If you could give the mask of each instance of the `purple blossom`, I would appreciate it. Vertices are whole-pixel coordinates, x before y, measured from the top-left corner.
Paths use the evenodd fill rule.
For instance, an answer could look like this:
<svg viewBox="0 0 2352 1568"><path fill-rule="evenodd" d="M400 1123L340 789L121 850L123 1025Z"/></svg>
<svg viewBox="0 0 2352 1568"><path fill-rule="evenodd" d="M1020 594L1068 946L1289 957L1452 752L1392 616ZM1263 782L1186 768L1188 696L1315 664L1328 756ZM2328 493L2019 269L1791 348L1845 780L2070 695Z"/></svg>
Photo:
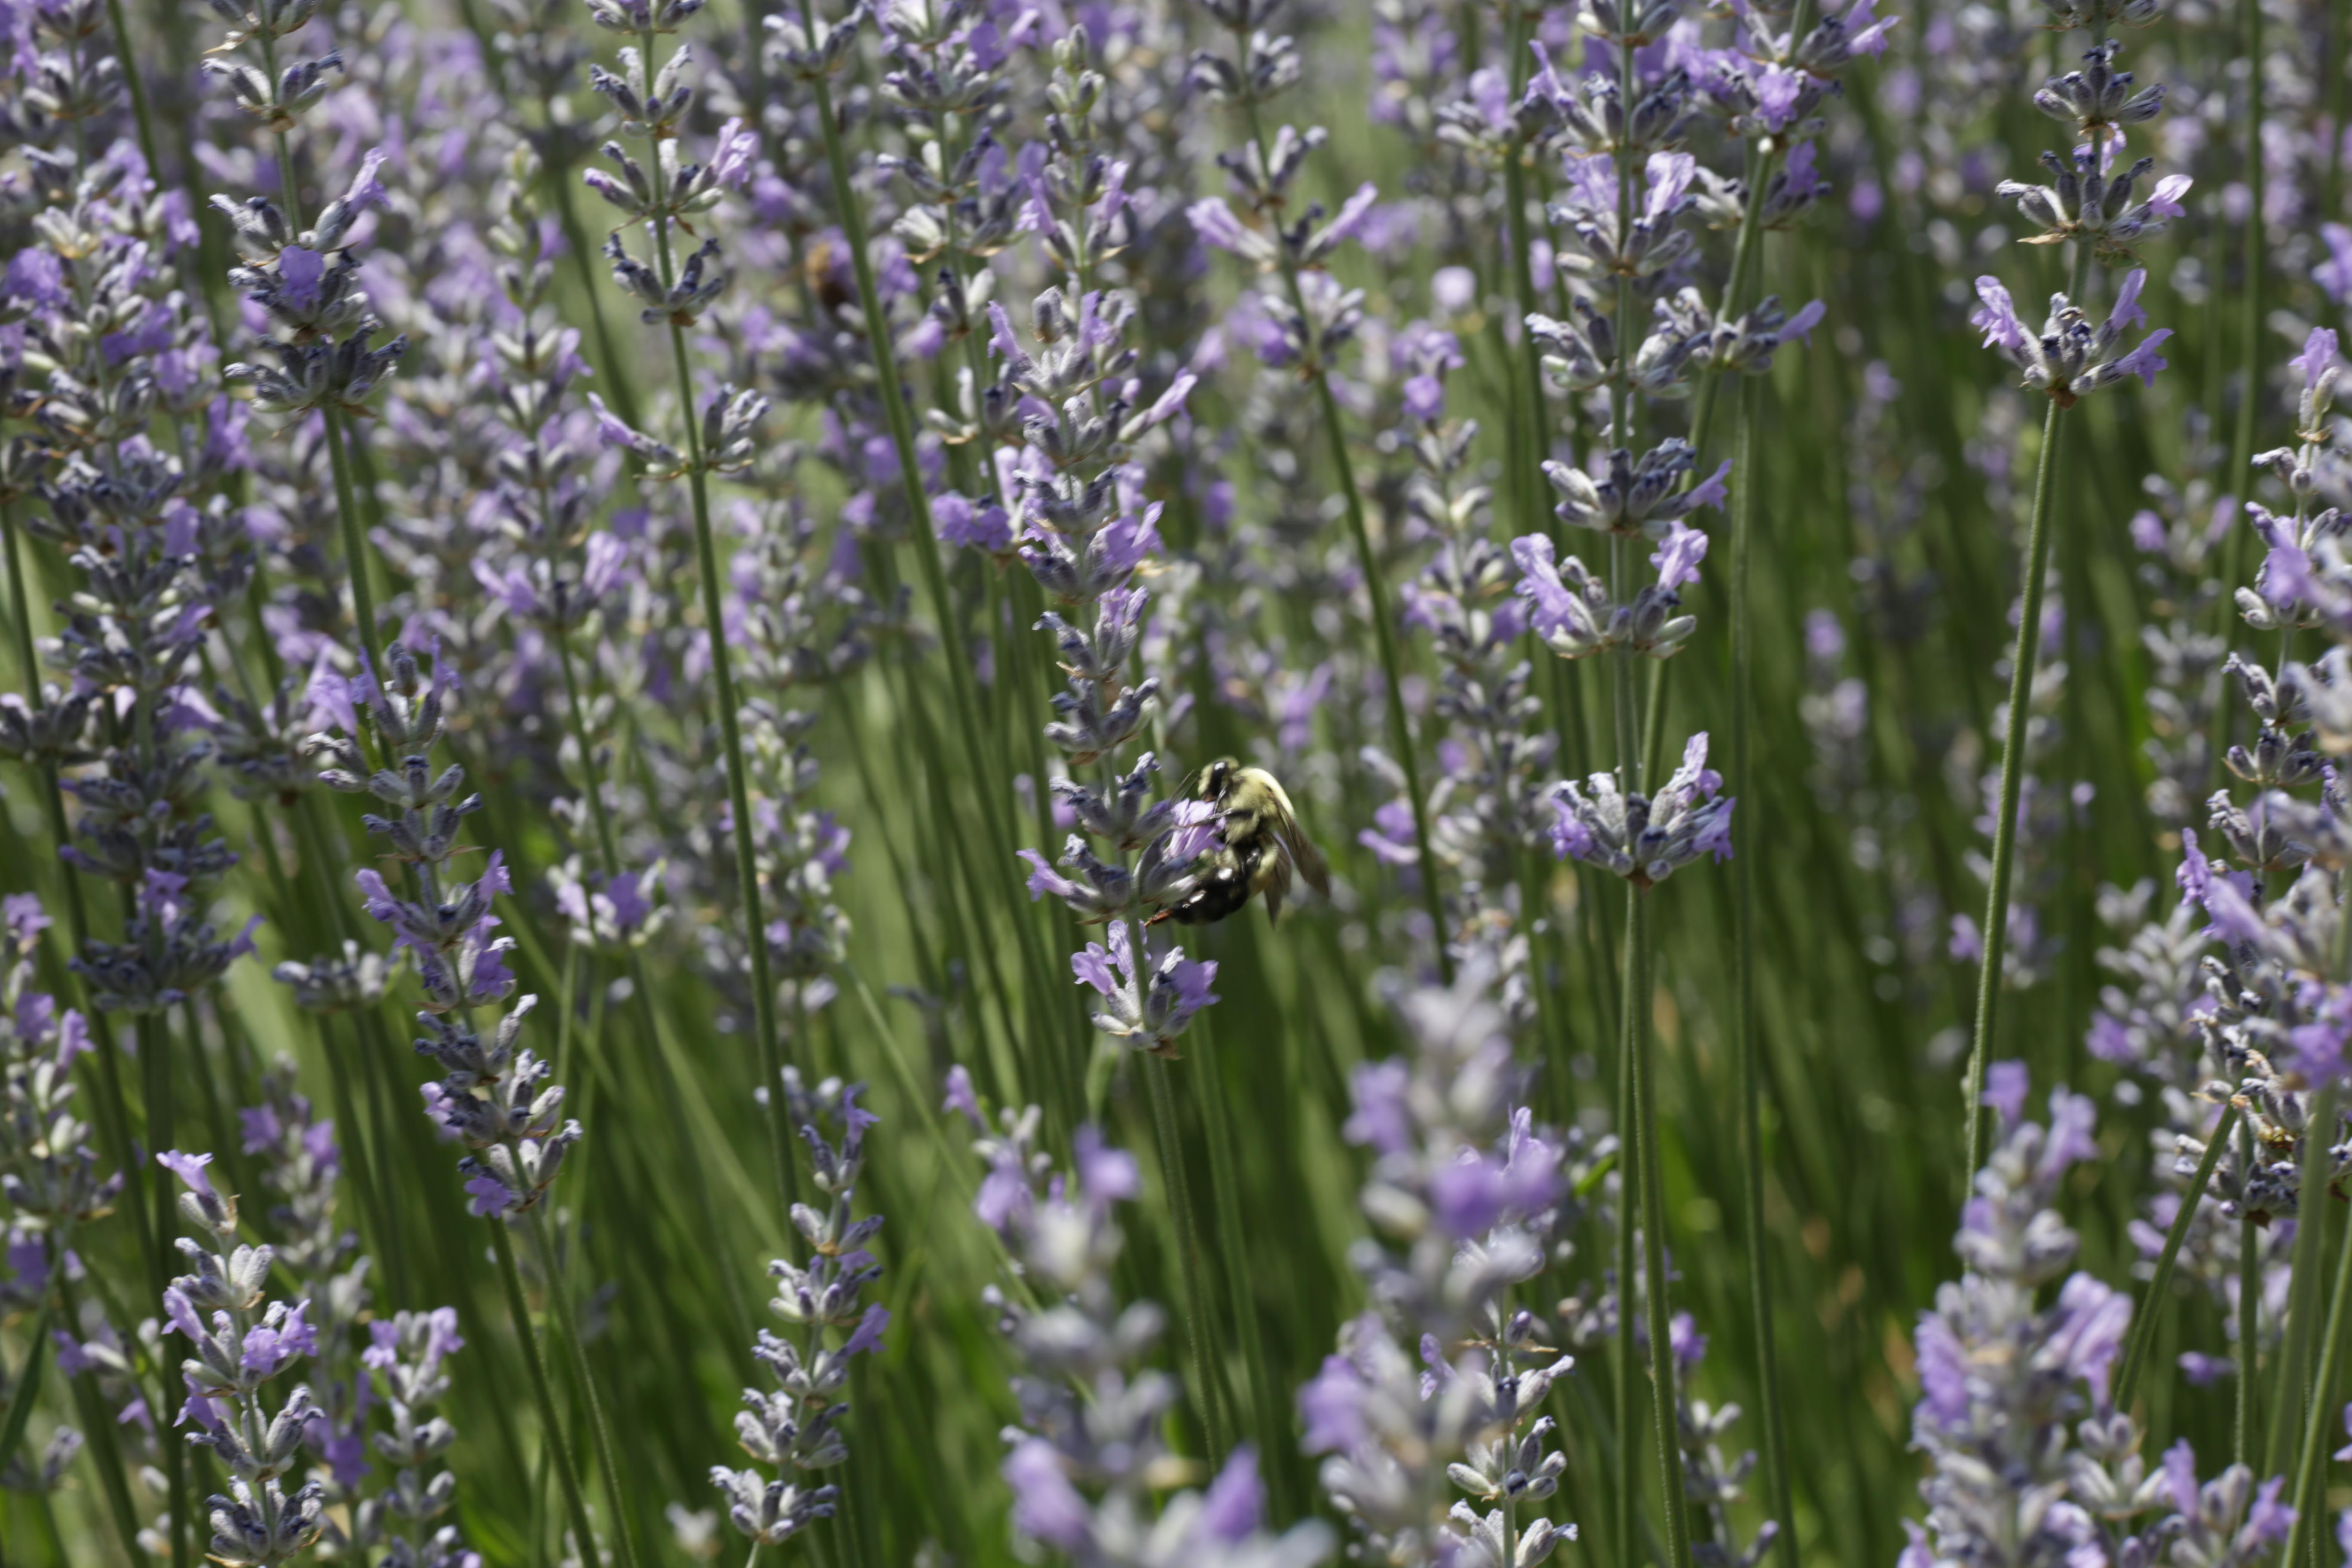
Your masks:
<svg viewBox="0 0 2352 1568"><path fill-rule="evenodd" d="M2017 316L2008 289L1996 279L1982 275L1975 283L1981 305L1969 316L1970 323L1985 332L1982 347L1999 346L2012 353L2024 353L2029 335Z"/></svg>
<svg viewBox="0 0 2352 1568"><path fill-rule="evenodd" d="M961 1114L975 1131L985 1131L987 1123L981 1111L969 1070L959 1063L950 1068L945 1076L945 1097L940 1109L944 1111Z"/></svg>
<svg viewBox="0 0 2352 1568"><path fill-rule="evenodd" d="M167 1325L166 1331L176 1331L194 1343L206 1339L206 1332L186 1293L175 1285L166 1289L163 1294L162 1303Z"/></svg>
<svg viewBox="0 0 2352 1568"><path fill-rule="evenodd" d="M878 1353L882 1347L883 1335L891 1317L889 1310L879 1303L868 1303L856 1328L841 1348L840 1354L845 1358L863 1353L867 1354Z"/></svg>
<svg viewBox="0 0 2352 1568"><path fill-rule="evenodd" d="M2316 389L2326 373L2335 367L2338 348L2338 336L2333 330L2315 326L2306 337L2303 352L2287 363L2301 376L2306 395Z"/></svg>
<svg viewBox="0 0 2352 1568"><path fill-rule="evenodd" d="M1262 238L1243 226L1222 197L1211 197L1193 202L1186 210L1188 220L1205 245L1255 260L1265 245Z"/></svg>
<svg viewBox="0 0 2352 1568"><path fill-rule="evenodd" d="M1014 1446L999 1470L1013 1494L1013 1525L1024 1535L1069 1551L1083 1543L1092 1521L1086 1500L1071 1483L1052 1444L1040 1437L1027 1437Z"/></svg>
<svg viewBox="0 0 2352 1568"><path fill-rule="evenodd" d="M2312 276L2330 300L2339 305L2352 303L2352 226L2339 223L2322 223L2320 234L2329 254L2313 270Z"/></svg>
<svg viewBox="0 0 2352 1568"><path fill-rule="evenodd" d="M1073 1135L1073 1159L1080 1187L1091 1202L1105 1209L1114 1202L1130 1201L1140 1196L1142 1190L1139 1170L1131 1153L1107 1145L1097 1128L1082 1127Z"/></svg>
<svg viewBox="0 0 2352 1568"><path fill-rule="evenodd" d="M746 128L740 117L730 117L719 129L707 168L713 184L726 189L740 189L750 178L759 153L760 142L757 132Z"/></svg>
<svg viewBox="0 0 2352 1568"><path fill-rule="evenodd" d="M168 1170L194 1193L204 1198L211 1198L215 1195L205 1170L215 1158L210 1152L186 1153L175 1150L158 1153L157 1162Z"/></svg>
<svg viewBox="0 0 2352 1568"><path fill-rule="evenodd" d="M1668 524L1669 531L1659 550L1650 554L1649 563L1658 573L1658 586L1668 591L1676 590L1699 580L1699 564L1707 552L1709 541L1706 534L1675 520Z"/></svg>
<svg viewBox="0 0 2352 1568"><path fill-rule="evenodd" d="M1801 308L1783 324L1777 335L1777 342L1783 344L1794 340L1810 344L1810 334L1826 316L1826 306L1822 300L1816 299Z"/></svg>
<svg viewBox="0 0 2352 1568"><path fill-rule="evenodd" d="M1257 1530L1265 1507L1265 1491L1258 1474L1255 1449L1244 1443L1234 1448L1203 1496L1196 1528L1213 1541L1228 1545L1244 1542Z"/></svg>
<svg viewBox="0 0 2352 1568"><path fill-rule="evenodd" d="M21 952L30 952L42 931L50 928L52 921L46 913L37 894L23 893L0 898L0 926L5 926L8 943Z"/></svg>
<svg viewBox="0 0 2352 1568"><path fill-rule="evenodd" d="M1369 181L1362 184L1347 199L1327 226L1317 236L1318 248L1327 252L1339 244L1359 237L1379 196L1378 187Z"/></svg>
<svg viewBox="0 0 2352 1568"><path fill-rule="evenodd" d="M379 177L388 157L381 148L369 150L362 157L351 184L341 197L342 205L354 212L367 208L387 208L391 205L389 195Z"/></svg>
<svg viewBox="0 0 2352 1568"><path fill-rule="evenodd" d="M289 1312L274 1304L268 1318L245 1332L240 1364L245 1373L264 1380L298 1357L318 1354L316 1331L307 1321L308 1300L295 1304Z"/></svg>

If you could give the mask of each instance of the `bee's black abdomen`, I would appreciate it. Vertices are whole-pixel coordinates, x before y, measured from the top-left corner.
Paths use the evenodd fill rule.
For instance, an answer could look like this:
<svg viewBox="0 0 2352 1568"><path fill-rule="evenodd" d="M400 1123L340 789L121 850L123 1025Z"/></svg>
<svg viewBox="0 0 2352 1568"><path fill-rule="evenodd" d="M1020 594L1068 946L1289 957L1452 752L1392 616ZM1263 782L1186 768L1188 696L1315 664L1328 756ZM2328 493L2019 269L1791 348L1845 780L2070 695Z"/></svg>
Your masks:
<svg viewBox="0 0 2352 1568"><path fill-rule="evenodd" d="M1251 877L1244 866L1223 863L1208 874L1192 894L1171 910L1170 918L1181 924L1205 924L1223 921L1243 909L1251 895Z"/></svg>
<svg viewBox="0 0 2352 1568"><path fill-rule="evenodd" d="M1260 853L1253 847L1244 849L1228 848L1202 879L1193 892L1170 911L1171 918L1183 924L1202 924L1218 922L1242 910L1251 897Z"/></svg>

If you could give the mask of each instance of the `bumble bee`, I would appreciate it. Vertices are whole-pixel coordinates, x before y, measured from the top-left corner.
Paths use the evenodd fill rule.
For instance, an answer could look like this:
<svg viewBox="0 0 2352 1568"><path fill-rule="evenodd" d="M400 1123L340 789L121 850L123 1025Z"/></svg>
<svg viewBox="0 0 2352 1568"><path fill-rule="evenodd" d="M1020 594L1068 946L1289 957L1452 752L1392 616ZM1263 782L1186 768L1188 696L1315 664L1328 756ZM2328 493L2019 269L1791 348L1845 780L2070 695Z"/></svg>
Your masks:
<svg viewBox="0 0 2352 1568"><path fill-rule="evenodd" d="M1215 923L1241 910L1254 894L1263 893L1270 919L1276 917L1296 873L1320 895L1328 895L1328 873L1324 858L1299 829L1291 801L1278 781L1268 772L1224 757L1209 764L1188 780L1187 796L1213 803L1220 816L1219 842L1209 855L1209 868L1195 889L1181 902L1152 918L1187 924Z"/></svg>

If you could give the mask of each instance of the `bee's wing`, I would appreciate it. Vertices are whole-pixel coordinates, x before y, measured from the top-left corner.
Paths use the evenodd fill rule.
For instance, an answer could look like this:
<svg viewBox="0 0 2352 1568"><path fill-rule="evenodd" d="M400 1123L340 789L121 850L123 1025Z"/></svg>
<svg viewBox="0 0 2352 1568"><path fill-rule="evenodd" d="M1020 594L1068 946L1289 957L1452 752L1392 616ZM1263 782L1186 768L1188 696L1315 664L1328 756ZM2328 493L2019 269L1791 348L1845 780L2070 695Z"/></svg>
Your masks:
<svg viewBox="0 0 2352 1568"><path fill-rule="evenodd" d="M1287 823L1283 839L1287 859L1318 895L1328 899L1329 892L1328 868L1320 853L1293 821Z"/></svg>
<svg viewBox="0 0 2352 1568"><path fill-rule="evenodd" d="M1293 862L1285 839L1278 833L1270 852L1261 857L1259 879L1271 923L1278 918L1283 900L1291 889Z"/></svg>
<svg viewBox="0 0 2352 1568"><path fill-rule="evenodd" d="M1272 852L1268 857L1265 895L1270 919L1278 913L1281 900L1291 889L1294 873L1302 878L1319 896L1329 897L1328 866L1286 809L1275 815Z"/></svg>
<svg viewBox="0 0 2352 1568"><path fill-rule="evenodd" d="M1292 862L1320 899L1331 897L1331 868L1325 865L1321 851L1307 840L1307 836L1298 831L1298 823L1292 823L1289 842Z"/></svg>

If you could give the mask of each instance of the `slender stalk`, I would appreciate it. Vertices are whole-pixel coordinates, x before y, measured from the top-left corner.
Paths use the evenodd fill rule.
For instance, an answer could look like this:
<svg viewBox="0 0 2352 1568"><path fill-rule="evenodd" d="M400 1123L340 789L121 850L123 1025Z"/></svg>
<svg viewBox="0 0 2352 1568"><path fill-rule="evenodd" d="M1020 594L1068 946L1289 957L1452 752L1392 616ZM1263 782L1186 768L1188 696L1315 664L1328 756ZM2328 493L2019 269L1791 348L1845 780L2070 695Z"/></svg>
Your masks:
<svg viewBox="0 0 2352 1568"><path fill-rule="evenodd" d="M1786 1423L1773 1323L1764 1200L1761 1050L1756 994L1754 856L1768 836L1759 830L1760 805L1751 789L1753 700L1751 576L1759 488L1754 481L1760 378L1744 377L1736 416L1735 459L1743 482L1733 497L1730 628L1732 672L1728 791L1741 807L1734 828L1748 853L1734 855L1731 867L1733 913L1734 1051L1741 1126L1740 1146L1750 1320L1755 1344L1765 1456L1765 1487L1773 1515L1780 1526L1778 1553L1785 1568L1795 1568L1797 1560L1792 1489L1786 1448Z"/></svg>
<svg viewBox="0 0 2352 1568"><path fill-rule="evenodd" d="M338 1129L352 1155L352 1173L363 1234L383 1250L395 1289L403 1276L399 1249L392 1245L390 1225L380 1201L381 1186L371 1179L371 1159L350 1083L351 1063L331 1033L327 1016L316 1019L327 1065L330 1091L339 1122ZM350 1037L354 1059L360 1055L356 1025Z"/></svg>
<svg viewBox="0 0 2352 1568"><path fill-rule="evenodd" d="M142 1562L147 1553L138 1540L140 1528L123 1459L115 1436L116 1415L106 1404L93 1372L86 1370L73 1379L74 1394L85 1434L97 1454L101 1489L106 1495L110 1513L124 1547L125 1562ZM81 1318L71 1279L60 1261L54 1274L65 1321L79 1327Z"/></svg>
<svg viewBox="0 0 2352 1568"><path fill-rule="evenodd" d="M165 176L158 153L146 89L132 47L132 37L121 0L106 0L109 21L114 38L116 58L131 104L139 145L151 178L160 186Z"/></svg>
<svg viewBox="0 0 2352 1568"><path fill-rule="evenodd" d="M140 1013L135 1024L143 1079L145 1147L153 1152L175 1147L169 1028L159 1014ZM176 1566L189 1562L190 1502L187 1487L187 1452L184 1444L165 1444L164 1463L170 1503L170 1538L173 1562ZM173 1184L160 1182L152 1184L154 1235L160 1238L171 1237L176 1229ZM151 1291L159 1300L165 1288L168 1255L159 1247L151 1261Z"/></svg>
<svg viewBox="0 0 2352 1568"><path fill-rule="evenodd" d="M1628 970L1636 985L1628 1006L1636 1120L1641 1131L1641 1177L1645 1314L1649 1344L1654 1446L1659 1469L1668 1568L1691 1568L1690 1531L1679 1460L1679 1426L1675 1399L1675 1380L1664 1239L1665 1218L1657 1133L1658 1121L1648 1003L1649 910L1644 889L1628 884Z"/></svg>
<svg viewBox="0 0 2352 1568"><path fill-rule="evenodd" d="M2006 921L2014 867L2032 689L2040 647L2040 624L2052 540L2051 500L2065 410L2053 398L2046 412L2029 530L2018 634L2013 652L2008 714L1987 906L1981 934L1982 953L1972 1047L1968 1068L1965 1114L1966 1181L1971 1182L1983 1162L1984 1120L1982 1100L1990 1054L1995 1047L2006 942Z"/></svg>
<svg viewBox="0 0 2352 1568"><path fill-rule="evenodd" d="M338 522L353 605L355 629L362 650L373 658L383 646L368 568L368 546L363 534L355 498L341 411L331 407L323 410L324 432L336 496Z"/></svg>
<svg viewBox="0 0 2352 1568"><path fill-rule="evenodd" d="M969 658L955 647L959 621L950 592L925 479L919 463L915 426L901 380L868 247L868 235L855 188L828 79L820 76L810 82L841 226L850 257L872 362L909 509L913 549L926 597L946 648L944 657L953 694L953 720L966 756L986 779L1003 779L982 721L983 708ZM994 888L1002 916L1011 923L1041 1009L1059 988L1016 877L1018 866L1004 815L985 787L975 792L992 870L974 884ZM801 0L803 21L814 33L814 0Z"/></svg>
<svg viewBox="0 0 2352 1568"><path fill-rule="evenodd" d="M638 1561L622 1486L600 1394L578 1329L575 1311L558 1270L556 1257L549 1239L543 1207L532 1209L530 1220L532 1239L550 1303L557 1320L570 1371L586 1409L593 1456L612 1514L620 1563L626 1568L635 1568Z"/></svg>
<svg viewBox="0 0 2352 1568"><path fill-rule="evenodd" d="M514 1329L524 1348L532 1390L554 1458L553 1467L571 1521L580 1559L586 1568L602 1568L593 1525L579 1483L572 1450L552 1391L541 1347L531 1321L505 1220L495 1216L489 1221L495 1256ZM551 1277L548 1282L551 1299L555 1291Z"/></svg>
<svg viewBox="0 0 2352 1568"><path fill-rule="evenodd" d="M2167 1236L2155 1268L2133 1320L2115 1390L2114 1407L2127 1414L2155 1333L2155 1321L2166 1305L2170 1279L2189 1225L2197 1213L2212 1173L2237 1125L2240 1113L2237 1106L2227 1107L2208 1144Z"/></svg>
<svg viewBox="0 0 2352 1568"><path fill-rule="evenodd" d="M367 1087L369 1126L364 1142L355 1123L351 1135L357 1165L373 1158L373 1184L383 1228L388 1293L397 1305L415 1306L412 1294L421 1282L408 1268L407 1239L400 1207L389 1195L400 1190L394 1151L396 1140L392 1119L403 1097L396 1092L394 1077L385 1051L368 1050L356 1020L352 1032L352 1051Z"/></svg>
<svg viewBox="0 0 2352 1568"><path fill-rule="evenodd" d="M569 633L559 630L555 637L570 726L581 756L583 792L588 798L601 866L608 882L620 874L621 863L585 710ZM672 1127L687 1124L678 1081L658 1047L650 991L638 949L626 949L632 1001L650 1064L660 1085ZM688 1139L682 1149L700 1217L713 1237L723 1235L699 1143ZM779 1165L775 1176L788 1212L799 1194L788 1145L778 1135L777 1117L769 1118L771 1152ZM725 1292L730 1310L739 1327L738 1340L748 1343L752 1334L739 1294ZM586 1047L602 1068L602 994ZM781 1101L781 1070L766 1079L772 1102ZM572 984L563 985L563 1017L568 1026L573 1011Z"/></svg>
<svg viewBox="0 0 2352 1568"><path fill-rule="evenodd" d="M2318 1367L2311 1384L2293 1496L2296 1511L2279 1562L2292 1565L2300 1560L2299 1545L2310 1539L2309 1525L2324 1505L2322 1480L2325 1457L2329 1449L2326 1431L2333 1404L2330 1395L2343 1339L2348 1298L2352 1298L2352 1236L2347 1236L2339 1247L2336 1272L2321 1342ZM2328 1205L2324 1202L2306 1202L2305 1211L2315 1232L2324 1226Z"/></svg>
<svg viewBox="0 0 2352 1568"><path fill-rule="evenodd" d="M2239 1223L2238 1374L2233 1423L2233 1462L2252 1465L2252 1432L2258 1415L2255 1375L2258 1359L2259 1310L2261 1292L2260 1240L2262 1234L2250 1211L2242 1214ZM2250 1126L2242 1121L2238 1132L2242 1170L2252 1170L2253 1146Z"/></svg>
<svg viewBox="0 0 2352 1568"><path fill-rule="evenodd" d="M2326 1174L2340 1100L2336 1089L2332 1084L2319 1090L2305 1126L2299 1189L2303 1195L2294 1243L2285 1341L2277 1358L2263 1474L2284 1474L2293 1469L2294 1441L2307 1389L2303 1377L2323 1293L2321 1273L2325 1251L2324 1215L2326 1205Z"/></svg>
<svg viewBox="0 0 2352 1568"><path fill-rule="evenodd" d="M1633 1010L1629 1001L1621 1005L1616 1120L1620 1133L1618 1162L1618 1219L1615 1258L1617 1321L1612 1360L1615 1430L1613 1451L1618 1556L1626 1568L1642 1568L1643 1560L1637 1546L1636 1415L1634 1410L1634 1293L1637 1276L1636 1227L1641 1198L1641 1127L1635 1101ZM1633 944L1628 940L1622 949L1622 997L1632 997L1640 984Z"/></svg>
<svg viewBox="0 0 2352 1568"><path fill-rule="evenodd" d="M2241 286L2242 385L2231 447L2230 474L2242 479L2249 471L2255 446L2263 380L2263 290L2267 237L2263 210L2266 174L2263 140L2264 110L2263 71L2264 21L2262 0L2240 0L2248 64L2248 108L2242 121L2244 135L2243 159L2248 204L2242 236L2243 275ZM2341 75L2341 58L2331 74Z"/></svg>
<svg viewBox="0 0 2352 1568"><path fill-rule="evenodd" d="M46 1292L32 1326L25 1360L20 1367L10 1391L5 1423L0 1423L0 1468L5 1468L21 1443L32 1410L38 1398L46 1364L50 1326L55 1317L55 1293Z"/></svg>
<svg viewBox="0 0 2352 1568"><path fill-rule="evenodd" d="M1612 712L1618 772L1621 788L1630 793L1639 788L1642 777L1642 759L1633 689L1633 649L1622 645L1608 656L1613 677L1613 699ZM1613 532L1609 536L1610 584L1614 584L1624 580L1629 570L1628 537ZM1630 991L1620 1001L1630 1002Z"/></svg>
<svg viewBox="0 0 2352 1568"><path fill-rule="evenodd" d="M1760 244L1755 237L1760 227L1762 194L1777 155L1760 159L1765 177L1752 180L1724 298L1723 318L1738 319L1749 270L1760 261ZM1642 728L1643 777L1654 777L1663 770L1665 743L1665 715L1674 661L1658 659L1652 668ZM1727 370L1710 364L1700 375L1694 403L1690 441L1696 463L1702 466L1709 448L1719 386ZM1748 394L1757 377L1741 374L1735 433L1735 467L1732 480L1735 510L1755 489L1751 458L1740 446L1754 417ZM1735 585L1734 621L1743 613L1744 586ZM1734 705L1748 701L1748 692L1735 681ZM1688 477L1695 480L1699 468Z"/></svg>
<svg viewBox="0 0 2352 1568"><path fill-rule="evenodd" d="M109 1153L128 1174L134 1232L142 1258L153 1272L158 1245L149 1224L145 1195L149 1177L143 1163L134 1156L120 1047L109 1016L89 1004L87 983L68 970L67 983L80 984L90 1030L97 1041L99 1123ZM25 569L13 506L0 501L0 545L5 547L14 635L33 710L37 714L45 705L30 616ZM90 936L89 919L74 868L61 864L59 880L73 951L79 954ZM60 852L71 840L56 765L46 761L37 766L52 837Z"/></svg>
<svg viewBox="0 0 2352 1568"><path fill-rule="evenodd" d="M1154 1055L1143 1064L1172 1223L1176 1232L1183 1295L1187 1348L1204 1434L1212 1458L1221 1458L1231 1448L1230 1434L1210 1375L1196 1235L1189 1189L1166 1061Z"/></svg>
<svg viewBox="0 0 2352 1568"><path fill-rule="evenodd" d="M372 658L382 647L369 574L369 550L355 501L342 410L331 404L320 408L336 498L337 520L353 604L354 622L362 654ZM281 129L273 133L284 218L291 231L301 232L305 222L289 133ZM263 58L264 73L274 83L278 78L274 35L266 26L255 37Z"/></svg>
<svg viewBox="0 0 2352 1568"><path fill-rule="evenodd" d="M1540 350L1525 325L1525 317L1538 310L1540 300L1533 279L1526 175L1521 143L1513 142L1504 165L1506 207L1505 234L1521 330L1521 395L1525 400L1526 452L1517 483L1525 498L1520 527L1532 533L1545 530L1541 501L1549 486L1541 466L1548 455L1546 431L1549 422ZM1527 44L1526 10L1517 0L1506 0L1507 64L1514 102L1525 87L1531 55Z"/></svg>
<svg viewBox="0 0 2352 1568"><path fill-rule="evenodd" d="M1300 368L1314 385L1318 416L1340 489L1350 537L1363 580L1382 672L1389 743L1403 776L1413 822L1422 900L1432 922L1436 965L1443 983L1452 984L1453 963L1447 937L1448 929L1430 838L1426 799L1402 695L1402 666L1381 563L1370 540L1365 508L1339 406L1316 346L1307 346ZM1306 331L1314 331L1297 265L1277 241L1280 271L1292 306ZM1267 142L1255 98L1244 95L1243 100L1250 140L1268 166ZM1247 37L1244 32L1235 37L1246 56Z"/></svg>
<svg viewBox="0 0 2352 1568"><path fill-rule="evenodd" d="M1289 1517L1287 1469L1280 1458L1294 1447L1287 1440L1287 1423L1281 1418L1287 1405L1269 1373L1244 1242L1245 1231L1241 1205L1230 1113L1210 1045L1204 1040L1194 1057L1200 1068L1193 1083L1204 1111L1211 1161L1211 1183L1220 1257L1243 1354L1260 1448L1268 1461L1264 1468L1273 1518Z"/></svg>
<svg viewBox="0 0 2352 1568"><path fill-rule="evenodd" d="M548 183L555 196L559 222L586 300L598 352L598 366L604 374L598 384L610 392L615 411L633 427L642 427L635 385L612 334L595 271L595 254L579 216L571 176L572 168L568 161L549 168ZM547 122L551 130L555 122L551 100L542 100ZM551 135L550 146L569 146L567 140Z"/></svg>
<svg viewBox="0 0 2352 1568"><path fill-rule="evenodd" d="M698 570L709 646L731 815L739 894L742 901L751 981L761 1086L766 1090L770 1140L781 1201L789 1208L792 1199L789 1115L780 1089L783 1052L777 1022L775 989L766 936L736 683L734 678L693 385L683 326L673 319L668 332L684 430ZM668 219L653 221L659 278L666 288L674 282L675 267ZM658 157L649 159L656 208L665 204L667 178ZM648 28L638 35L648 71L656 69L657 35Z"/></svg>

